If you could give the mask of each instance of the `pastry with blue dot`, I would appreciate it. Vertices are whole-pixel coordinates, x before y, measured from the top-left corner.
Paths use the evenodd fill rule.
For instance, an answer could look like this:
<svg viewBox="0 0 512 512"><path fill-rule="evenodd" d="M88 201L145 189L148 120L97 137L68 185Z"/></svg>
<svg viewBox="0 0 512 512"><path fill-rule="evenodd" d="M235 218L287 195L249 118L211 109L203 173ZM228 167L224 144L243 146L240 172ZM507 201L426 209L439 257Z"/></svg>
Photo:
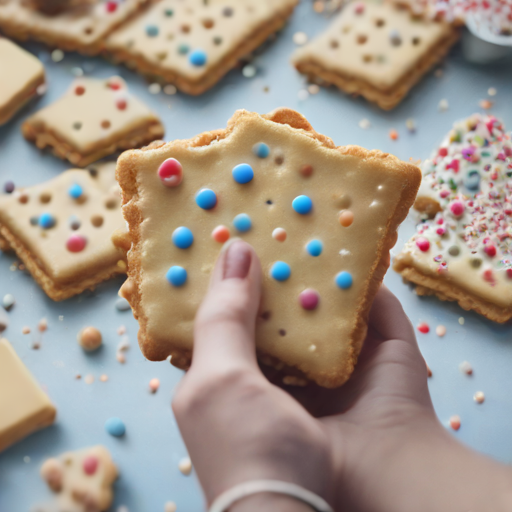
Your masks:
<svg viewBox="0 0 512 512"><path fill-rule="evenodd" d="M283 108L264 116L241 110L229 121L227 129L204 133L194 139L155 144L148 148L124 152L118 161L117 176L123 192L123 212L130 231L115 243L131 248L128 254L128 279L120 292L130 303L140 326L139 341L143 354L150 360L163 360L170 356L172 364L187 369L191 360L195 314L208 287L211 272L223 244L236 236L254 246L262 262L263 288L261 311L256 324L256 344L260 360L283 370L288 382L303 383L311 380L324 387L341 386L352 373L366 333L368 311L389 264L389 251L396 239L396 230L412 205L419 185L421 173L417 167L384 153L353 146L336 147L330 139L315 132L305 118L295 111ZM169 186L168 178L176 176L181 178Z"/></svg>

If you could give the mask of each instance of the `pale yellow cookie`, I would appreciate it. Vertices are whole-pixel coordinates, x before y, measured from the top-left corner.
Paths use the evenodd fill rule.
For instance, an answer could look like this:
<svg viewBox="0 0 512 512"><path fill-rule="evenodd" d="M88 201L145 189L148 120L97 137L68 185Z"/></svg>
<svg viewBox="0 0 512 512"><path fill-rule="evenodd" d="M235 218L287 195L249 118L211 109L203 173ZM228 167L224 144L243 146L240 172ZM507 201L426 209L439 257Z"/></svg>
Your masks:
<svg viewBox="0 0 512 512"><path fill-rule="evenodd" d="M280 30L294 10L298 0L214 0L207 2L200 0L163 0L156 3L144 13L111 35L107 41L107 50L117 62L123 62L141 72L174 84L179 89L190 94L201 94L216 83L245 56L262 44L270 35Z"/></svg>
<svg viewBox="0 0 512 512"><path fill-rule="evenodd" d="M56 15L49 15L35 9L28 3L21 0L0 0L0 29L9 37L23 41L30 39L39 41L66 51L76 51L88 55L95 55L103 49L106 37L124 22L139 12L149 0L130 0L116 1L100 0L88 5L76 5Z"/></svg>
<svg viewBox="0 0 512 512"><path fill-rule="evenodd" d="M36 507L35 512L45 511L60 512L103 512L109 508L113 500L113 491L112 487L119 474L108 450L102 446L95 446L76 451L65 453L59 457L46 460L41 468L41 476L56 495L55 501L49 505Z"/></svg>
<svg viewBox="0 0 512 512"><path fill-rule="evenodd" d="M41 389L12 347L5 338L0 338L0 452L9 446L36 431L52 424L56 415L56 410L47 396Z"/></svg>
<svg viewBox="0 0 512 512"><path fill-rule="evenodd" d="M4 124L31 99L37 95L37 89L45 83L45 72L42 63L33 55L8 40L0 36L0 125Z"/></svg>
<svg viewBox="0 0 512 512"><path fill-rule="evenodd" d="M227 129L204 133L192 139L156 144L143 150L125 152L118 161L117 176L123 191L123 213L129 225L128 281L120 292L129 300L139 324L139 342L144 355L151 360L162 360L171 355L173 364L184 369L191 363L194 316L208 286L210 274L223 243L230 237L238 236L255 246L263 267L263 298L256 330L257 349L261 360L284 370L299 381L305 377L325 387L335 387L344 383L352 373L367 330L367 314L389 264L389 250L396 240L396 230L413 203L420 180L420 169L391 155L354 146L336 147L330 139L315 132L304 117L290 109L280 109L266 116L239 110L229 122Z"/></svg>
<svg viewBox="0 0 512 512"><path fill-rule="evenodd" d="M164 128L159 118L144 104L129 93L126 83L119 77L114 76L108 79L81 78L74 81L65 96L31 116L22 126L23 134L27 140L34 142L40 150L49 146L59 158L66 159L76 166L83 167L117 151L140 147L163 136Z"/></svg>
<svg viewBox="0 0 512 512"><path fill-rule="evenodd" d="M23 262L28 270L50 298L57 301L65 299L92 288L99 283L125 271L124 253L113 245L111 238L116 231L125 229L120 207L121 200L118 186L114 179L115 163L111 162L88 170L75 169L67 171L47 182L23 189L16 189L12 194L0 196L0 234Z"/></svg>
<svg viewBox="0 0 512 512"><path fill-rule="evenodd" d="M408 11L388 3L382 4L358 1L348 4L327 30L311 42L295 52L292 59L296 68L313 80L320 79L322 84L332 84L350 94L361 95L386 110L393 109L430 68L442 59L459 37L458 31L450 24L413 18Z"/></svg>

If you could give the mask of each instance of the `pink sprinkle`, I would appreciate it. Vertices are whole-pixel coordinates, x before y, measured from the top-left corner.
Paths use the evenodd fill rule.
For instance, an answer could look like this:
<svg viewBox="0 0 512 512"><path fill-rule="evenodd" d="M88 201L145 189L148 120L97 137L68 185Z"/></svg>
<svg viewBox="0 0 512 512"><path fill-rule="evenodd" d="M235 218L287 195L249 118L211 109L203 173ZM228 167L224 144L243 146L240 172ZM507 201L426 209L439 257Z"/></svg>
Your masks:
<svg viewBox="0 0 512 512"><path fill-rule="evenodd" d="M497 252L496 247L492 244L488 244L484 247L484 251L489 257L493 257L495 256Z"/></svg>
<svg viewBox="0 0 512 512"><path fill-rule="evenodd" d="M512 269L510 268L506 270L506 274L509 279L512 279Z"/></svg>
<svg viewBox="0 0 512 512"><path fill-rule="evenodd" d="M440 227L436 229L436 233L440 236L443 236L446 232L446 228L442 227Z"/></svg>
<svg viewBox="0 0 512 512"><path fill-rule="evenodd" d="M99 463L99 461L97 457L93 456L89 456L84 459L83 464L83 468L84 472L88 475L93 475L96 471L98 467Z"/></svg>
<svg viewBox="0 0 512 512"><path fill-rule="evenodd" d="M441 190L440 192L440 196L441 198L445 198L449 196L450 194L450 192L449 191L445 189L446 190Z"/></svg>
<svg viewBox="0 0 512 512"><path fill-rule="evenodd" d="M450 206L450 209L454 216L459 217L464 213L464 208L465 210L464 204L460 201L453 201Z"/></svg>
<svg viewBox="0 0 512 512"><path fill-rule="evenodd" d="M429 240L423 237L418 237L416 240L416 244L421 251L424 252L428 251L430 247L430 243Z"/></svg>
<svg viewBox="0 0 512 512"><path fill-rule="evenodd" d="M314 310L318 306L319 300L319 296L318 292L312 289L306 289L300 293L299 298L300 305L307 310Z"/></svg>
<svg viewBox="0 0 512 512"><path fill-rule="evenodd" d="M460 428L461 424L461 420L459 416L458 415L454 415L449 419L450 426L453 430L458 431Z"/></svg>
<svg viewBox="0 0 512 512"><path fill-rule="evenodd" d="M459 160L455 159L451 161L453 162L446 165L446 169L451 169L455 172L453 173L457 173L459 172L460 164Z"/></svg>
<svg viewBox="0 0 512 512"><path fill-rule="evenodd" d="M420 323L417 327L417 330L422 333L425 334L429 333L430 329L429 325L427 323L423 322L424 323Z"/></svg>
<svg viewBox="0 0 512 512"><path fill-rule="evenodd" d="M356 14L363 14L365 10L365 4L361 2L359 2L355 5L355 9L354 10Z"/></svg>
<svg viewBox="0 0 512 512"><path fill-rule="evenodd" d="M127 101L124 99L118 99L116 102L116 107L120 110L125 110L127 106Z"/></svg>
<svg viewBox="0 0 512 512"><path fill-rule="evenodd" d="M73 234L67 239L66 246L69 251L75 253L80 252L85 249L87 243L87 239L81 235Z"/></svg>
<svg viewBox="0 0 512 512"><path fill-rule="evenodd" d="M160 384L160 383L159 379L155 378L154 378L150 380L149 385L149 386L151 393L156 393L159 388Z"/></svg>
<svg viewBox="0 0 512 512"><path fill-rule="evenodd" d="M168 187L175 187L181 184L183 177L183 173L182 166L179 161L173 158L169 158L163 162L160 166L158 170L158 174L164 185Z"/></svg>
<svg viewBox="0 0 512 512"><path fill-rule="evenodd" d="M439 156L444 157L446 157L448 154L448 149L443 147L439 149Z"/></svg>
<svg viewBox="0 0 512 512"><path fill-rule="evenodd" d="M116 11L117 9L117 3L113 1L108 1L106 4L106 8L107 12L112 13Z"/></svg>

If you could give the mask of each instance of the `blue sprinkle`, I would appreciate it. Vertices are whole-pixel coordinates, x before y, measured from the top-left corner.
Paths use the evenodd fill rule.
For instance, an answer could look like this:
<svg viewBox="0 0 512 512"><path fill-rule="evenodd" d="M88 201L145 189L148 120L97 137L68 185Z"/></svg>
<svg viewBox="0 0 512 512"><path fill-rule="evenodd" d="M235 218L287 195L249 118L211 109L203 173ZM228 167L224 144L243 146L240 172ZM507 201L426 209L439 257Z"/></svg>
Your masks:
<svg viewBox="0 0 512 512"><path fill-rule="evenodd" d="M187 280L187 271L183 267L179 266L173 266L167 271L166 277L169 283L176 287L180 287L184 285Z"/></svg>
<svg viewBox="0 0 512 512"><path fill-rule="evenodd" d="M352 276L349 272L345 271L341 271L343 272L338 273L335 278L335 281L338 287L342 289L348 289L352 286L353 282L353 280Z"/></svg>
<svg viewBox="0 0 512 512"><path fill-rule="evenodd" d="M83 189L80 185L75 183L69 188L68 192L70 196L74 199L77 199L81 197L83 193Z"/></svg>
<svg viewBox="0 0 512 512"><path fill-rule="evenodd" d="M159 28L155 25L150 25L146 26L146 34L150 37L156 37L159 33Z"/></svg>
<svg viewBox="0 0 512 512"><path fill-rule="evenodd" d="M183 43L178 46L178 53L182 55L183 55L187 54L190 50L190 49L189 45Z"/></svg>
<svg viewBox="0 0 512 512"><path fill-rule="evenodd" d="M190 247L194 241L194 237L192 232L189 228L181 226L175 229L172 235L172 240L176 247L182 249L186 249Z"/></svg>
<svg viewBox="0 0 512 512"><path fill-rule="evenodd" d="M110 417L105 423L105 430L111 435L115 437L122 437L126 431L126 427L123 421L119 418L115 417Z"/></svg>
<svg viewBox="0 0 512 512"><path fill-rule="evenodd" d="M250 218L247 214L243 213L236 216L233 221L233 224L236 229L241 232L246 232L250 230L252 226L252 222Z"/></svg>
<svg viewBox="0 0 512 512"><path fill-rule="evenodd" d="M39 216L38 222L40 227L44 229L49 229L53 227L54 227L56 222L54 217L50 214L48 213L44 213Z"/></svg>
<svg viewBox="0 0 512 512"><path fill-rule="evenodd" d="M323 243L319 240L314 239L307 243L306 248L307 252L312 256L316 257L320 255L322 253L323 247Z"/></svg>
<svg viewBox="0 0 512 512"><path fill-rule="evenodd" d="M312 210L313 204L311 199L308 196L302 195L297 197L293 200L292 205L293 209L298 213L303 215L308 214Z"/></svg>
<svg viewBox="0 0 512 512"><path fill-rule="evenodd" d="M254 154L259 158L263 159L268 157L270 153L270 149L268 145L264 143L256 143L258 144L254 145L253 150Z"/></svg>
<svg viewBox="0 0 512 512"><path fill-rule="evenodd" d="M200 49L196 49L190 54L189 58L189 62L194 66L200 67L205 65L207 61L207 57L206 52Z"/></svg>
<svg viewBox="0 0 512 512"><path fill-rule="evenodd" d="M290 266L286 263L281 261L277 261L272 265L270 273L271 277L278 281L285 281L289 278L291 274L291 270Z"/></svg>
<svg viewBox="0 0 512 512"><path fill-rule="evenodd" d="M254 177L254 172L252 168L249 164L244 163L238 165L233 168L232 173L234 179L237 183L244 184L249 183Z"/></svg>
<svg viewBox="0 0 512 512"><path fill-rule="evenodd" d="M203 209L208 210L214 208L217 203L217 197L214 191L210 189L205 188L200 190L197 194L195 199L198 206Z"/></svg>
<svg viewBox="0 0 512 512"><path fill-rule="evenodd" d="M464 181L464 186L465 184L466 188L472 191L476 191L479 189L480 185L480 175L478 171L476 170L470 170Z"/></svg>

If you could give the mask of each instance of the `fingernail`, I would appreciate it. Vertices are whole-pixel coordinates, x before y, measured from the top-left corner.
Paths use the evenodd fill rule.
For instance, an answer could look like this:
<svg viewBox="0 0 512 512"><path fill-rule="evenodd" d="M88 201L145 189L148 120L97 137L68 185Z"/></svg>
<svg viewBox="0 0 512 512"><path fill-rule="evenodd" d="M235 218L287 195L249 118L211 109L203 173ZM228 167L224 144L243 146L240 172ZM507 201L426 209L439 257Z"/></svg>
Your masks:
<svg viewBox="0 0 512 512"><path fill-rule="evenodd" d="M228 248L225 257L223 279L238 278L244 279L248 274L251 263L252 255L250 248L246 243L240 240L235 240Z"/></svg>

